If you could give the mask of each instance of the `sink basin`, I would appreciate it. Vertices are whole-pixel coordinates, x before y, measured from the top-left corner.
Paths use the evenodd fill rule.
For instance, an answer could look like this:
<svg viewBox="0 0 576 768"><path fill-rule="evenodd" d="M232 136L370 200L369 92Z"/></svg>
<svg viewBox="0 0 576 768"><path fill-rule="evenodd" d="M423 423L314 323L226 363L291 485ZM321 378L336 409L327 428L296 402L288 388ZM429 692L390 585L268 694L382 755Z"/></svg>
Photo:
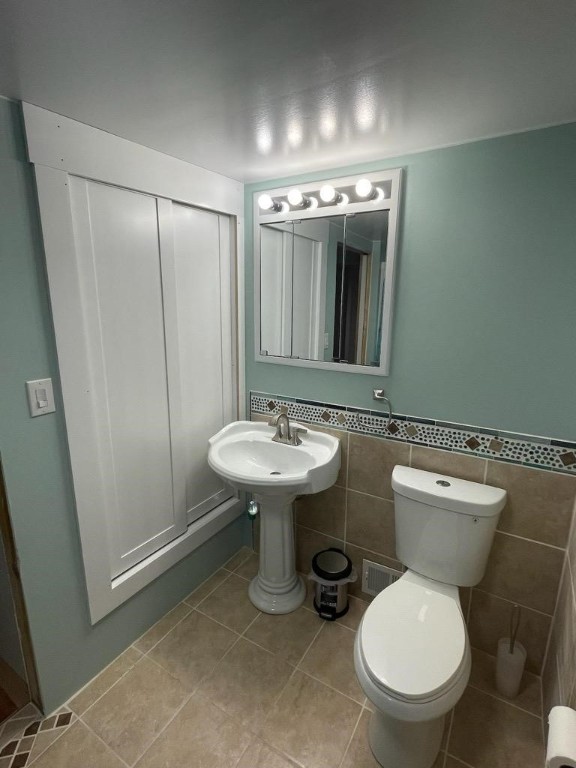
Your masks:
<svg viewBox="0 0 576 768"><path fill-rule="evenodd" d="M238 421L228 425L209 440L208 461L212 469L236 489L262 495L310 494L322 491L334 484L340 467L339 441L331 435L309 431L301 436L302 444L297 446L283 444L271 441L277 428L259 422ZM304 426L291 421L291 428Z"/></svg>
<svg viewBox="0 0 576 768"><path fill-rule="evenodd" d="M293 511L293 501L297 495L317 493L331 487L336 480L340 465L340 444L338 439L330 435L310 430L300 435L302 442L298 447L272 441L276 428L260 422L239 421L228 425L209 440L208 460L210 467L236 489L252 493L260 510L260 561L258 574L250 583L248 591L251 601L259 610L272 614L284 614L295 610L305 601L306 589L295 567ZM299 424L290 421L290 428L304 428Z"/></svg>

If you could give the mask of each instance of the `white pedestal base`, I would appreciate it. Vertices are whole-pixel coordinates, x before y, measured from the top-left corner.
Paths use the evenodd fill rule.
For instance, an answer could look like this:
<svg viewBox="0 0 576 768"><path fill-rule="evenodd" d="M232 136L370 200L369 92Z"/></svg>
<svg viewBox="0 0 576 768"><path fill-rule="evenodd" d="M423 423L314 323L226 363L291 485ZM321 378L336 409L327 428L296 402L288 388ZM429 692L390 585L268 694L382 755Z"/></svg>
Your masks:
<svg viewBox="0 0 576 768"><path fill-rule="evenodd" d="M369 743L374 756L378 763L384 768L432 768L440 749L444 726L445 715L430 721L414 722L398 720L378 711L372 713L369 725Z"/></svg>
<svg viewBox="0 0 576 768"><path fill-rule="evenodd" d="M249 596L252 603L261 611L273 614L283 614L292 612L302 605L306 596L306 588L295 569L295 560L292 505L295 497L291 495L269 496L255 495L260 507L260 558L259 573L250 583Z"/></svg>

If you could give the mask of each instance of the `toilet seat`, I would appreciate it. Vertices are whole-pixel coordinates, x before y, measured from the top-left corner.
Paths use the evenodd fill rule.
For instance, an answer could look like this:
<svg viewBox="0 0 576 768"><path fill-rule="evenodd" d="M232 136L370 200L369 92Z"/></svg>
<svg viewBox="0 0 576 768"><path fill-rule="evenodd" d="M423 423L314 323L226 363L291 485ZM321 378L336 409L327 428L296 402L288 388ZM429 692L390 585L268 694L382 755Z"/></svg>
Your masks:
<svg viewBox="0 0 576 768"><path fill-rule="evenodd" d="M413 704L423 703L442 697L458 682L469 663L469 655L466 630L460 606L457 587L436 582L408 571L398 581L380 593L368 607L359 630L358 645L364 669L373 684L387 697Z"/></svg>

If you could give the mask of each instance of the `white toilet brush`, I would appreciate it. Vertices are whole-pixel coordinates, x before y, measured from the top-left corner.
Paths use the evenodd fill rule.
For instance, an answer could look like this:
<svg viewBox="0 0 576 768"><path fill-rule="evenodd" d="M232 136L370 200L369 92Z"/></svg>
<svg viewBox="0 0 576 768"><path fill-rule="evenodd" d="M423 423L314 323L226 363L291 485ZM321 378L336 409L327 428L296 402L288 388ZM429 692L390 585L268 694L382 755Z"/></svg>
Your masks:
<svg viewBox="0 0 576 768"><path fill-rule="evenodd" d="M514 605L510 616L510 636L506 638L501 638L498 643L496 669L496 687L499 692L508 698L515 698L519 691L526 660L526 650L516 639L520 624L521 616L521 609L519 605Z"/></svg>

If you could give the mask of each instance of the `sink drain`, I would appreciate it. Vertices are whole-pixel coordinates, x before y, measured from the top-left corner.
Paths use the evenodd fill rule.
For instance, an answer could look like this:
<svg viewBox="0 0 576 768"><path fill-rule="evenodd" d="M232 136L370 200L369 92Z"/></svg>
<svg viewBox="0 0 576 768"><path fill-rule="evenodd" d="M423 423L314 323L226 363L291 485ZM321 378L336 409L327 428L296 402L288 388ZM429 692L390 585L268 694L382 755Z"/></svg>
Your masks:
<svg viewBox="0 0 576 768"><path fill-rule="evenodd" d="M274 471L270 472L270 475L281 475L281 472L279 471Z"/></svg>

